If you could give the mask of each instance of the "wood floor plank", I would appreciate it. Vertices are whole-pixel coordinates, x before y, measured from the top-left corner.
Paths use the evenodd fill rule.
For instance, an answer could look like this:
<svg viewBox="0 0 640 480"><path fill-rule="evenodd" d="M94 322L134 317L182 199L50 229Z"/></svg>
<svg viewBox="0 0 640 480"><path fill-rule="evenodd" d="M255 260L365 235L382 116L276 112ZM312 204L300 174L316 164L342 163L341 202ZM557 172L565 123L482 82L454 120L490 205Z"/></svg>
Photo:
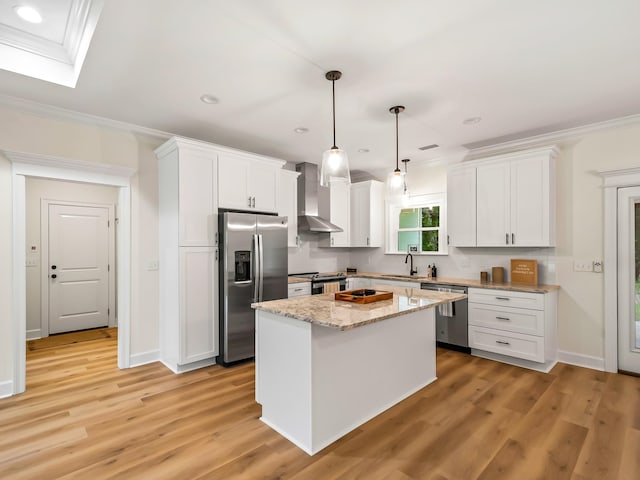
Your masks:
<svg viewBox="0 0 640 480"><path fill-rule="evenodd" d="M0 478L15 479L231 479L277 478L288 479L458 480L477 479L635 479L640 477L640 378L607 373L559 364L547 375L438 348L437 381L358 428L314 456L309 456L259 421L261 410L254 397L255 365L250 362L228 369L216 365L176 376L159 362L124 371L117 368L117 339L107 338L36 350L27 354L27 392L0 400Z"/></svg>

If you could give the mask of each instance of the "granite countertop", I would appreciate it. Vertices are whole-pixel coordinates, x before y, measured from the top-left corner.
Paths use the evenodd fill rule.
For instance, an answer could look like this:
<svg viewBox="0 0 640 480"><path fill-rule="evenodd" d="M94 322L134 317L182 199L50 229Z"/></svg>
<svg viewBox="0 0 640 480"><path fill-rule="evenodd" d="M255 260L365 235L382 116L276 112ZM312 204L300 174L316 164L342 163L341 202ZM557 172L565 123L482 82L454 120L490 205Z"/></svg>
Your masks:
<svg viewBox="0 0 640 480"><path fill-rule="evenodd" d="M389 291L394 293L393 299L386 300L365 304L360 304L343 301L336 301L333 293L299 297L251 304L253 308L323 326L346 330L391 318L412 312L429 308L442 304L466 298L465 294L456 294L384 285L371 287L379 291Z"/></svg>
<svg viewBox="0 0 640 480"><path fill-rule="evenodd" d="M442 277L432 278L416 275L412 276L399 274L399 275L364 272L350 273L346 275L349 277L355 277L375 279L382 279L402 281L439 284L446 284L471 287L478 288L495 289L533 293L548 293L560 289L559 285L550 285L540 284L534 285L514 283L504 283L482 282L479 280L465 279Z"/></svg>
<svg viewBox="0 0 640 480"><path fill-rule="evenodd" d="M292 284L301 283L310 282L310 279L308 278L301 277L289 276L288 279L288 284Z"/></svg>

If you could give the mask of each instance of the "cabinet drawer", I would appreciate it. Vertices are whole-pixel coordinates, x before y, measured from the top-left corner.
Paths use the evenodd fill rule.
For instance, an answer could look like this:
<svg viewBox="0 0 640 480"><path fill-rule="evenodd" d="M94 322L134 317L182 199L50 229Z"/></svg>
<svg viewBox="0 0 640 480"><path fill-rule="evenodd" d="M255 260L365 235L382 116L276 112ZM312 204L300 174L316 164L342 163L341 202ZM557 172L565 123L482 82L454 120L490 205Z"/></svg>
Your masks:
<svg viewBox="0 0 640 480"><path fill-rule="evenodd" d="M544 312L539 310L534 310L506 307L500 307L474 303L469 303L469 324L479 326L514 332L539 336L544 335Z"/></svg>
<svg viewBox="0 0 640 480"><path fill-rule="evenodd" d="M544 362L545 358L544 349L544 338L536 336L522 334L475 326L471 325L469 328L469 343L471 348L473 348L537 362Z"/></svg>
<svg viewBox="0 0 640 480"><path fill-rule="evenodd" d="M311 293L311 286L310 282L302 282L288 285L288 298L297 296L310 295Z"/></svg>
<svg viewBox="0 0 640 480"><path fill-rule="evenodd" d="M502 306L540 310L544 310L544 294L520 292L514 291L489 289L469 288L468 293L469 299L469 303L477 303Z"/></svg>

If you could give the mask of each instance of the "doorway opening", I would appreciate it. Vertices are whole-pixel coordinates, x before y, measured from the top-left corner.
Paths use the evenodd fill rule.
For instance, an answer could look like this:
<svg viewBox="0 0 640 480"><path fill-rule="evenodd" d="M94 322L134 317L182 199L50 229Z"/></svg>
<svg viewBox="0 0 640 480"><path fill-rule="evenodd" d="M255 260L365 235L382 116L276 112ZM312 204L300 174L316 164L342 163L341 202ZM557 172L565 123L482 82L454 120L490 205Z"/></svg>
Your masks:
<svg viewBox="0 0 640 480"><path fill-rule="evenodd" d="M130 313L131 309L130 290L131 238L130 213L130 177L135 171L131 168L71 160L48 156L4 151L5 156L12 162L12 195L13 205L12 226L13 274L12 323L14 335L13 378L11 389L13 394L22 393L26 387L26 229L26 181L28 177L59 180L117 187L118 195L118 226L116 234L116 267L118 327L118 368L126 368L130 367Z"/></svg>

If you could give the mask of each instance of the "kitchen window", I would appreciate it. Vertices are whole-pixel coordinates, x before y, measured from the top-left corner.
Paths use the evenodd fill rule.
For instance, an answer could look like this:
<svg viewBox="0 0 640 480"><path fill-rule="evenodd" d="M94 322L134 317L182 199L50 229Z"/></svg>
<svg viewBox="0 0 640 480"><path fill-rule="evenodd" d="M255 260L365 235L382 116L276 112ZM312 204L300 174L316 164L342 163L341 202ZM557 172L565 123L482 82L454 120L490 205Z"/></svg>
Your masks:
<svg viewBox="0 0 640 480"><path fill-rule="evenodd" d="M447 254L446 235L446 219L445 194L432 194L411 197L407 205L392 204L388 205L388 214L387 221L388 229L386 253L393 254L443 254Z"/></svg>

